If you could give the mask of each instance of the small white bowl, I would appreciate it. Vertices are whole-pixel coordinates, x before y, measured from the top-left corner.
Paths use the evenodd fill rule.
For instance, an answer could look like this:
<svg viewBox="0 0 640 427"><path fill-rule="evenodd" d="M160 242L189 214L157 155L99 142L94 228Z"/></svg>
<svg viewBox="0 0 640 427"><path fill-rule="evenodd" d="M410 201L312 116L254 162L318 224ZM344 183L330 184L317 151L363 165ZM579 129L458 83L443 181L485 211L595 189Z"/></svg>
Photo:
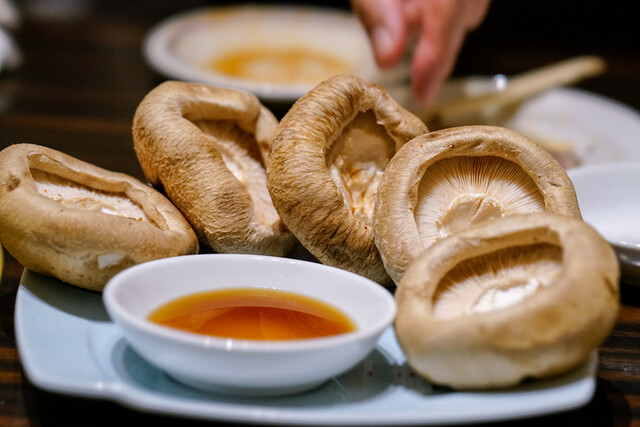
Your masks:
<svg viewBox="0 0 640 427"><path fill-rule="evenodd" d="M640 284L640 163L623 163L619 164L605 164L579 167L568 171L569 176L573 182L584 221L593 226L615 249L621 266L622 280L631 283Z"/></svg>
<svg viewBox="0 0 640 427"><path fill-rule="evenodd" d="M373 350L379 337L394 321L396 310L394 298L388 290L364 277L339 269L312 262L267 256L223 254L202 254L163 259L134 266L114 276L107 284L103 293L104 303L111 318L121 329L125 339L142 357L180 382L200 389L238 395L273 395L294 393L315 387L353 367ZM356 331L330 337L283 341L267 341L220 338L181 331L158 325L146 319L149 313L161 305L181 296L209 290L240 287L257 287L293 292L323 301L344 312L354 321L357 327Z"/></svg>

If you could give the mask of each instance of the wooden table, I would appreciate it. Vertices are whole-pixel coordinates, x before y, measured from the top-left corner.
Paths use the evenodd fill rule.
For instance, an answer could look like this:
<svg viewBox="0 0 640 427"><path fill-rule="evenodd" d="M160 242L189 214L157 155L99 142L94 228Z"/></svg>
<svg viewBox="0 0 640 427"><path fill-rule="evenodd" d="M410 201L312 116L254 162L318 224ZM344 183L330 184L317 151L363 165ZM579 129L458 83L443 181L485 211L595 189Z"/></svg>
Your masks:
<svg viewBox="0 0 640 427"><path fill-rule="evenodd" d="M24 23L13 33L25 59L20 69L0 73L0 149L14 143L27 142L49 146L102 167L144 179L133 152L130 128L135 108L144 95L164 79L150 70L141 55L141 45L146 32L159 20L176 12L209 4L203 1L70 1L59 3L51 1L18 1ZM504 73L508 75L579 54L601 54L608 60L609 68L605 75L582 83L580 87L640 109L640 64L632 15L622 2L595 3L574 11L572 2L512 2L496 0L484 25L468 39L455 71L456 75ZM32 385L25 376L16 347L13 318L15 297L23 267L5 252L5 266L0 284L0 426L98 426L115 425L125 420L135 426L143 422L153 425L197 425L203 422L144 413L110 402L72 397L44 391ZM614 331L601 347L595 396L586 406L572 411L518 422L517 425L537 425L544 423L599 426L640 424L640 289L622 283L622 311ZM61 3L77 6L65 11Z"/></svg>

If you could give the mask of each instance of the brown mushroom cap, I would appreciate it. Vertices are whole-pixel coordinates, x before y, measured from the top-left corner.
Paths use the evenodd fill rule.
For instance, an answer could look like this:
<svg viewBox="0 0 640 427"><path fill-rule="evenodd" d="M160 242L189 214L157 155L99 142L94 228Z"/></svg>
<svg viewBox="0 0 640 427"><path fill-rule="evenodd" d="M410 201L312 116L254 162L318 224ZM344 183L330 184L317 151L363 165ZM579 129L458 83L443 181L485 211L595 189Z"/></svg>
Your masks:
<svg viewBox="0 0 640 427"><path fill-rule="evenodd" d="M374 243L371 219L375 195L383 171L400 146L410 139L427 131L425 125L411 113L400 107L382 87L350 75L337 75L321 83L298 100L280 122L273 140L267 172L268 185L274 204L280 216L304 247L323 263L355 272L383 284L390 282Z"/></svg>
<svg viewBox="0 0 640 427"><path fill-rule="evenodd" d="M542 213L510 216L485 222L435 242L413 261L402 278L396 293L398 312L395 325L398 339L410 366L432 382L456 388L482 388L512 386L529 377L541 378L563 373L584 361L607 336L614 324L619 307L619 268L613 249L596 231L581 220L561 215Z"/></svg>
<svg viewBox="0 0 640 427"><path fill-rule="evenodd" d="M249 253L284 256L292 249L295 239L282 222L271 202L266 183L265 161L277 119L251 93L192 83L169 81L161 84L146 95L139 105L134 116L133 131L134 146L141 166L148 180L154 185L163 186L166 194L180 210L192 225L200 240L218 252L229 253Z"/></svg>
<svg viewBox="0 0 640 427"><path fill-rule="evenodd" d="M99 291L114 274L130 266L155 259L197 253L198 242L195 234L183 216L162 194L132 177L100 168L49 148L28 144L15 144L0 151L0 240L8 252L29 270L53 276L72 285Z"/></svg>
<svg viewBox="0 0 640 427"><path fill-rule="evenodd" d="M511 130L490 126L467 126L437 131L414 138L402 147L390 162L380 182L373 218L376 243L389 274L398 283L404 271L413 259L434 241L488 219L519 213L551 212L581 218L574 187L565 171L550 154L535 142Z"/></svg>

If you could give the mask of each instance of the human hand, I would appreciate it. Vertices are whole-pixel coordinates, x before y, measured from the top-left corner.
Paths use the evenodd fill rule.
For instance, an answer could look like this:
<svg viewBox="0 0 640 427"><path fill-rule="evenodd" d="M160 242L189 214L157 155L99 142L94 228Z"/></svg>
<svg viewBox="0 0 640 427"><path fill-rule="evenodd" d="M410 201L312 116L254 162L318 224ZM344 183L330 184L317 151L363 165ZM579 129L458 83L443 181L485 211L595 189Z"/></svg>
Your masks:
<svg viewBox="0 0 640 427"><path fill-rule="evenodd" d="M452 71L465 38L467 34L481 23L489 6L489 0L351 0L351 5L368 33L377 63L383 68L391 67L400 60L411 37L417 37L417 42L412 56L411 75L413 93L418 102L425 105L432 103L441 85Z"/></svg>
<svg viewBox="0 0 640 427"><path fill-rule="evenodd" d="M16 29L20 23L20 17L17 9L12 2L5 0L0 0L0 71L6 68L14 68L18 66L21 60L21 55L11 34L10 31Z"/></svg>

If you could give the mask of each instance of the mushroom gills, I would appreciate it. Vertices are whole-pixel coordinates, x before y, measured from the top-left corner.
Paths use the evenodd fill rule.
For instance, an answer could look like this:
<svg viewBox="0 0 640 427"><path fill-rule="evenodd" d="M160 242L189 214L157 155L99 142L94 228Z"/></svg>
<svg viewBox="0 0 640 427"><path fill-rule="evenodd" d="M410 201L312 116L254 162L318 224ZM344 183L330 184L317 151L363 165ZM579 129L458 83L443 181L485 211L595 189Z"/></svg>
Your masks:
<svg viewBox="0 0 640 427"><path fill-rule="evenodd" d="M561 274L562 264L562 249L557 245L546 243L509 247L483 255L464 260L451 269L440 281L433 296L433 314L436 319L446 319L503 309L522 302L553 282Z"/></svg>
<svg viewBox="0 0 640 427"><path fill-rule="evenodd" d="M31 167L30 172L35 182L39 193L56 202L60 203L67 208L101 212L107 214L124 217L146 222L155 225L153 221L148 217L142 207L121 192L108 192L86 186L55 174L36 168Z"/></svg>
<svg viewBox="0 0 640 427"><path fill-rule="evenodd" d="M466 229L471 226L489 219L520 213L535 213L545 211L545 204L543 195L531 177L515 163L497 156L459 156L439 160L427 168L419 185L417 203L414 214L420 238L427 247L429 243Z"/></svg>
<svg viewBox="0 0 640 427"><path fill-rule="evenodd" d="M233 120L200 120L193 122L203 133L214 147L221 155L226 167L231 173L246 189L254 205L252 221L269 227L273 227L280 222L280 218L272 203L268 190L265 166L259 150L258 144L252 134L241 129Z"/></svg>
<svg viewBox="0 0 640 427"><path fill-rule="evenodd" d="M383 172L395 152L395 144L382 125L377 122L375 115L370 109L356 114L353 120L347 124L327 150L325 157L330 176L342 193L346 205L351 208L352 213L370 223L373 212L374 200Z"/></svg>

